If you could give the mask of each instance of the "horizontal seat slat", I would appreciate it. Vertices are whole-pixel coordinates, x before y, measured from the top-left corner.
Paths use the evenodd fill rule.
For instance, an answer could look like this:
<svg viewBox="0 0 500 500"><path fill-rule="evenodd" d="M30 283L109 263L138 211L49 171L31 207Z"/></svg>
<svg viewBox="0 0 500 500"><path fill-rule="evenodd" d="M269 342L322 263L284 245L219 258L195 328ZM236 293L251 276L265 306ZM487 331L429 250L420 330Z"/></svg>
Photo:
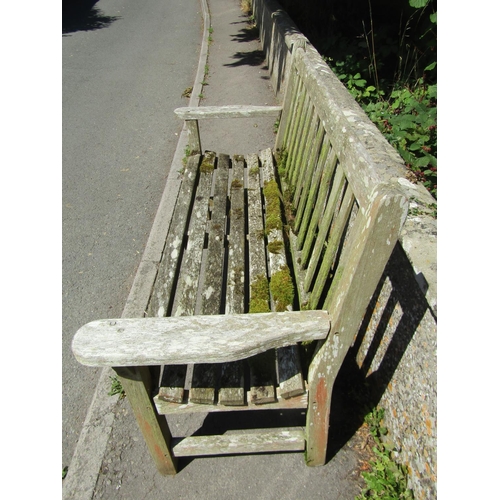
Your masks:
<svg viewBox="0 0 500 500"><path fill-rule="evenodd" d="M244 313L244 282L245 222L244 199L244 159L239 156L233 158L231 186L229 190L230 205L229 216L229 228L227 261L227 276L226 305L225 310L226 314L239 314ZM222 365L219 393L219 403L232 406L245 404L244 378L243 365L240 360Z"/></svg>
<svg viewBox="0 0 500 500"><path fill-rule="evenodd" d="M302 451L305 447L305 439L304 430L295 428L291 430L260 431L234 434L199 436L194 436L173 440L173 452L176 457L220 455L229 454L263 453L283 451Z"/></svg>

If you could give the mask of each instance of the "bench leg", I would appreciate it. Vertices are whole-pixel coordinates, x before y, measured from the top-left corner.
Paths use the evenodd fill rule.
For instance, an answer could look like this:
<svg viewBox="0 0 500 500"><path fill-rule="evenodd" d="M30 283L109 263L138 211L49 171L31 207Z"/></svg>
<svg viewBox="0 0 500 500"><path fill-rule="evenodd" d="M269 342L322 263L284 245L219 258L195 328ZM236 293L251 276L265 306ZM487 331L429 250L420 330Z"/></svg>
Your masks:
<svg viewBox="0 0 500 500"><path fill-rule="evenodd" d="M148 367L139 367L127 368L122 367L114 369L119 377L126 394L153 459L158 470L163 475L174 475L177 471L177 460L173 455L170 448L171 436L166 420L158 415L150 394L151 380L150 372Z"/></svg>
<svg viewBox="0 0 500 500"><path fill-rule="evenodd" d="M310 365L308 374L309 390L309 400L306 424L306 462L308 466L319 466L325 464L328 443L330 412L333 385L345 355L340 345L339 335L330 334L317 351Z"/></svg>

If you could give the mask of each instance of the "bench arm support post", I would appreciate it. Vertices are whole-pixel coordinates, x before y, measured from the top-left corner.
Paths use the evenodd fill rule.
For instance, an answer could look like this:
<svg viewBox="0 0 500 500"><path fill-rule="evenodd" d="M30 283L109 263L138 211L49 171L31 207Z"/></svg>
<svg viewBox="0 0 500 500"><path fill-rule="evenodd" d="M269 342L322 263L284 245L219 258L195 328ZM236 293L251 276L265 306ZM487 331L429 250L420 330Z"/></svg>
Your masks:
<svg viewBox="0 0 500 500"><path fill-rule="evenodd" d="M171 451L171 443L172 437L165 418L158 415L153 401L151 395L151 376L149 367L116 367L114 369L117 374L134 413L138 424L149 449L151 455L159 472L164 476L177 474L177 460Z"/></svg>

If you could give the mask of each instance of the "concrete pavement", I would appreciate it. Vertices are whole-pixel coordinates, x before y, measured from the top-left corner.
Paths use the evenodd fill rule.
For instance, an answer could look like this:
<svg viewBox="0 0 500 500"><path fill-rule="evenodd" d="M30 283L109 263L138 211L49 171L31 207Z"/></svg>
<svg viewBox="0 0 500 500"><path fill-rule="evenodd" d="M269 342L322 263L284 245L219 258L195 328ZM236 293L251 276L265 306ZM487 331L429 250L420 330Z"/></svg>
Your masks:
<svg viewBox="0 0 500 500"><path fill-rule="evenodd" d="M353 499L363 485L359 472L369 457L368 435L363 427L350 438L339 435L333 444L329 462L322 468L306 468L302 454L291 454L215 457L180 460L180 472L174 477L163 477L156 471L126 398L121 400L107 396L110 372L103 371L76 451L64 483L63 497L83 499L225 499L298 499L306 496L312 499ZM276 104L257 34L241 9L239 0L201 0L205 13L205 31L202 36L199 68L189 105L195 105L202 94L201 105L238 104ZM186 138L184 132L180 138L163 197L141 264L122 316L136 316L147 301L156 263L158 259L179 181L178 171L181 167ZM219 152L246 154L272 146L274 142L273 123L270 118L236 121L218 121L214 124L203 122L201 128L202 149L214 149ZM174 434L182 432L193 432L202 425L205 414L176 420L169 419ZM343 400L333 397L340 406ZM204 79L209 85L200 86ZM341 428L346 422L338 422ZM169 108L164 113L173 113Z"/></svg>

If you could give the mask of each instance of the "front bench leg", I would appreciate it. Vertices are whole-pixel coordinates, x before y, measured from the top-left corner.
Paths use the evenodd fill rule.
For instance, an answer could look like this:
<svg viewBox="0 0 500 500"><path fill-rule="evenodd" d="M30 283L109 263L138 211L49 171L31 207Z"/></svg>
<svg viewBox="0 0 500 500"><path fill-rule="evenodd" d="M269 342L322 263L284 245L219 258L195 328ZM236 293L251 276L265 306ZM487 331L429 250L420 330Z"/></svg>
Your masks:
<svg viewBox="0 0 500 500"><path fill-rule="evenodd" d="M156 408L151 398L151 377L149 367L114 367L127 396L152 457L159 472L163 475L174 475L177 471L177 460L172 454L170 445L171 441L171 434L165 418L158 415Z"/></svg>

